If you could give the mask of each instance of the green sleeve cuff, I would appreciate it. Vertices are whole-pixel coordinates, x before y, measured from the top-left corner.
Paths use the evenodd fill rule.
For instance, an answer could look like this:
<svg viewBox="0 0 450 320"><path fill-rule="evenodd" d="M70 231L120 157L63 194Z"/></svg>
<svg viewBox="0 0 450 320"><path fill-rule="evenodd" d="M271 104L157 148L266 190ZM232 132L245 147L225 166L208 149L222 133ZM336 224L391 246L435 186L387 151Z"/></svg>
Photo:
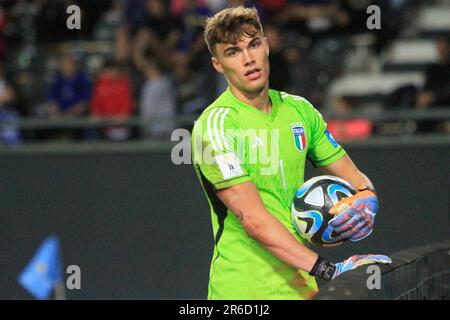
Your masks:
<svg viewBox="0 0 450 320"><path fill-rule="evenodd" d="M337 152L330 156L324 159L316 161L314 161L314 164L316 167L329 165L330 164L340 159L346 155L346 154L345 150L341 147L340 148Z"/></svg>
<svg viewBox="0 0 450 320"><path fill-rule="evenodd" d="M249 181L251 181L251 177L247 175L238 177L228 180L222 181L218 183L214 184L214 187L218 190L233 186L239 184Z"/></svg>

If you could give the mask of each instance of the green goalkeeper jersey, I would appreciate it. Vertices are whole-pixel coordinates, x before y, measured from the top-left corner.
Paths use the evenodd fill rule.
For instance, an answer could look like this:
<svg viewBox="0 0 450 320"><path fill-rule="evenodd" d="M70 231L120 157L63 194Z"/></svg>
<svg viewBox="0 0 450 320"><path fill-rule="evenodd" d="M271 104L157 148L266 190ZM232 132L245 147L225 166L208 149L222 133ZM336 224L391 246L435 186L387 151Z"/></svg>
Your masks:
<svg viewBox="0 0 450 320"><path fill-rule="evenodd" d="M317 285L314 278L303 272L289 266L273 255L262 245L254 239L248 236L237 218L215 195L217 190L250 181L256 186L267 210L275 217L300 241L306 245L306 241L297 235L291 219L290 207L297 189L303 184L306 157L316 166L322 166L330 164L344 156L345 152L326 129L326 124L318 111L304 98L269 89L272 106L271 114L267 114L238 100L228 88L213 104L206 108L195 124L192 137L194 167L207 197L210 206L215 245L210 268L208 299L308 299L313 297L317 291Z"/></svg>

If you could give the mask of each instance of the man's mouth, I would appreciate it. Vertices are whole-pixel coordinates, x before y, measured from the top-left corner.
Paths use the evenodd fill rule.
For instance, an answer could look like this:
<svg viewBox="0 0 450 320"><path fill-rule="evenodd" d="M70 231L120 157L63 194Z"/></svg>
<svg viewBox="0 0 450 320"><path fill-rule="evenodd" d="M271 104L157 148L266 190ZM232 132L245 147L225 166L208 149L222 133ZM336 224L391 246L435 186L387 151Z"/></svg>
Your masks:
<svg viewBox="0 0 450 320"><path fill-rule="evenodd" d="M252 69L247 71L245 75L246 76L247 76L253 73L259 72L261 70L258 68L254 68Z"/></svg>
<svg viewBox="0 0 450 320"><path fill-rule="evenodd" d="M246 77L252 80L258 78L261 74L261 69L259 68L254 68L249 70L245 73L245 77Z"/></svg>

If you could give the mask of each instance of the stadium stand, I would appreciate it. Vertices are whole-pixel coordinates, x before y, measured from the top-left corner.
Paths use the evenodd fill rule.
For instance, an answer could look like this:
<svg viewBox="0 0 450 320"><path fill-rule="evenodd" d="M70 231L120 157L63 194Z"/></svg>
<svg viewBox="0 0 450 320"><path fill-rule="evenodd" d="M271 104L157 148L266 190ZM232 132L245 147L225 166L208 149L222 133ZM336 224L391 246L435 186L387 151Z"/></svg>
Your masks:
<svg viewBox="0 0 450 320"><path fill-rule="evenodd" d="M21 143L30 144L49 141L48 135L41 134L46 122L49 128L62 120L48 118L43 110L48 102L48 89L53 77L58 70L58 62L63 55L71 54L94 82L106 60L117 59L130 78L135 102L131 116L124 124L132 127L134 133L127 140L152 139L152 135L143 134L139 100L146 77L138 58L162 61L167 66L162 66L175 91L176 112L167 113L168 121L189 129L196 117L226 85L223 78L214 73L209 61L209 55L202 41L201 24L209 14L228 5L254 5L261 11L264 25L277 27L281 31L276 58L290 68L284 82L277 73L273 83L279 83L285 90L305 97L322 112L327 120L332 121L334 117L353 117L355 113L376 124L369 135L346 137L350 139L367 139L374 135L424 134L428 133L448 135L449 107L440 104L439 119L427 120L427 113L416 113L419 119L405 123L404 119L399 119L394 126L408 126L408 130L389 129L390 123L380 119L380 114L386 115L391 112L390 121L395 120L396 110L405 109L416 112L419 94L426 83L428 67L440 61L435 39L448 39L450 32L450 0L423 1L403 0L386 4L381 1L326 1L329 8L322 4L319 10L310 17L307 7L299 7L297 1L281 1L275 5L262 1L193 1L186 5L178 1L165 2L157 0L111 1L105 0L93 7L89 1L79 0L73 2L79 5L85 17L82 30L69 30L64 26L67 15L62 1L3 1L0 7L4 19L0 21L0 52L6 83L14 88L21 102L11 107L19 116L4 116L1 121L21 134ZM372 4L381 6L381 30L369 30L366 25L368 14L365 9ZM92 127L89 110L78 118L63 119L64 126ZM164 39L164 45L158 49L147 31L152 29L158 32L170 32L170 38ZM285 20L282 16L291 8L297 8L296 22ZM170 23L164 27L154 24L160 14L164 14ZM342 113L338 106L347 103L350 111ZM77 142L92 141L87 135L80 135ZM425 116L424 121L420 121L420 114Z"/></svg>

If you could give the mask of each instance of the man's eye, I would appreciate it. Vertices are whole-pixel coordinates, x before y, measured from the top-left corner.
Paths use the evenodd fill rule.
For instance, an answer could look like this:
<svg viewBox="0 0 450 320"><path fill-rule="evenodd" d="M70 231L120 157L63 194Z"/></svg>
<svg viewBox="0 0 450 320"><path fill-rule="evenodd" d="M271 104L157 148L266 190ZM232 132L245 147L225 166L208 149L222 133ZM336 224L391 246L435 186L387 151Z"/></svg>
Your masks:
<svg viewBox="0 0 450 320"><path fill-rule="evenodd" d="M237 50L230 50L232 51L228 51L228 56L232 56L237 54Z"/></svg>
<svg viewBox="0 0 450 320"><path fill-rule="evenodd" d="M260 41L254 41L251 45L251 47L255 48L259 46L260 45Z"/></svg>

